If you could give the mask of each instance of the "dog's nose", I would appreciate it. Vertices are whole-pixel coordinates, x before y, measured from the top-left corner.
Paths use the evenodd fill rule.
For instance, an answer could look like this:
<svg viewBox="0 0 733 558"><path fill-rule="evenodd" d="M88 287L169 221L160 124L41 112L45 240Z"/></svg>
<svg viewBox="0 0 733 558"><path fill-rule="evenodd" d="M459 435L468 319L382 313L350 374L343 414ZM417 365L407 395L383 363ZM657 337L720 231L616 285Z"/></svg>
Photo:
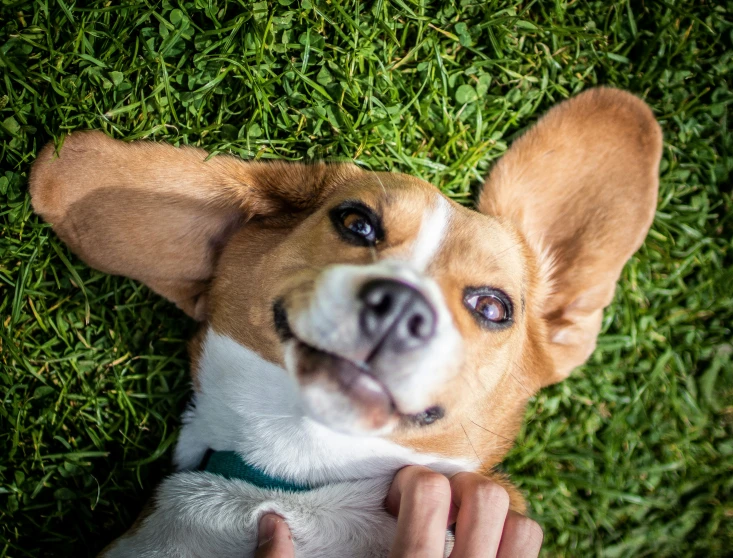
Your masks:
<svg viewBox="0 0 733 558"><path fill-rule="evenodd" d="M435 334L436 316L433 307L419 291L407 284L391 279L376 279L368 282L362 287L359 295L363 305L360 318L360 324L363 334L376 344L371 354L386 351L398 353L421 347Z"/></svg>

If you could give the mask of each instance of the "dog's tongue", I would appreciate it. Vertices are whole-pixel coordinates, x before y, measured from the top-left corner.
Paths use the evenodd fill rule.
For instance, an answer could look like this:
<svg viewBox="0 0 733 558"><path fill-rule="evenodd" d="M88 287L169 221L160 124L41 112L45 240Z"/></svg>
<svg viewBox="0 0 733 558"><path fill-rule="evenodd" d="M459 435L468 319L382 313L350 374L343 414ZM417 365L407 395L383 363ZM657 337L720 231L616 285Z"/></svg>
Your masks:
<svg viewBox="0 0 733 558"><path fill-rule="evenodd" d="M385 415L385 420L392 412L392 401L384 386L369 374L350 362L345 361L336 368L336 378L342 390L359 405L373 410L375 420L380 415Z"/></svg>
<svg viewBox="0 0 733 558"><path fill-rule="evenodd" d="M298 377L303 389L303 394L315 418L338 431L348 423L351 431L354 427L362 429L366 432L384 427L396 415L392 398L385 386L367 371L350 361L337 356L324 353L311 348L301 347L301 358L298 364Z"/></svg>

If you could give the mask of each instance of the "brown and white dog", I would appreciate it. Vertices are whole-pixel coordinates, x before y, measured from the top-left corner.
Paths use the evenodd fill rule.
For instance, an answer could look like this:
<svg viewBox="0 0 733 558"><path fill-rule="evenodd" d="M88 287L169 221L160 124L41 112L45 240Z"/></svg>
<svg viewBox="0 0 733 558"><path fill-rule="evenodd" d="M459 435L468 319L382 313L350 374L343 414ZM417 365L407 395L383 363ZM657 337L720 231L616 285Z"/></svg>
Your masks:
<svg viewBox="0 0 733 558"><path fill-rule="evenodd" d="M287 519L299 556L385 556L393 537L396 521L384 511L384 497L396 471L407 464L422 464L446 475L475 470L489 476L511 446L528 399L542 387L564 379L593 352L604 309L611 300L624 263L642 243L654 217L662 142L660 129L648 107L635 96L616 90L597 87L555 107L515 143L492 170L474 211L455 203L426 182L401 174L367 172L351 164L254 162L151 142L122 143L97 132L74 132L59 148L45 146L32 170L30 185L34 207L76 254L98 270L138 279L203 324L191 347L194 394L173 458L178 472L162 482L149 513L106 551L109 556L241 556L244 548L254 552L258 518L272 510ZM196 470L211 450L231 454L283 488ZM522 496L504 479L496 479L506 487L514 510L523 510Z"/></svg>

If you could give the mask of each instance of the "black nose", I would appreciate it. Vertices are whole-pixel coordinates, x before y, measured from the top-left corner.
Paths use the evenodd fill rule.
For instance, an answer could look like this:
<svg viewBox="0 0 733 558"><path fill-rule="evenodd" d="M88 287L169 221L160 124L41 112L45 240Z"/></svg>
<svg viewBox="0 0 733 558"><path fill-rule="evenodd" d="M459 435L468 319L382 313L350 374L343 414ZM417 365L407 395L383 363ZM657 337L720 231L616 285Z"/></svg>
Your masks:
<svg viewBox="0 0 733 558"><path fill-rule="evenodd" d="M360 319L362 333L375 343L373 354L386 351L399 353L417 348L425 344L435 333L436 316L433 307L418 290L404 283L389 279L376 279L365 283L360 292L360 298L363 303Z"/></svg>

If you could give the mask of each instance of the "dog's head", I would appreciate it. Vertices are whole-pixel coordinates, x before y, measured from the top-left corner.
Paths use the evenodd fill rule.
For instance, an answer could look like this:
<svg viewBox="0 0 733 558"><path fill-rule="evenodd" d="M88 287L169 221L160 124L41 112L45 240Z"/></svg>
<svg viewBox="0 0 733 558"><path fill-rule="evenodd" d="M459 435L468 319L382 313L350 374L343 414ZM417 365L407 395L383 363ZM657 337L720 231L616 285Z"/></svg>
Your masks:
<svg viewBox="0 0 733 558"><path fill-rule="evenodd" d="M207 161L204 151L149 143L124 144L97 133L74 133L55 156L53 146L42 152L30 178L34 205L79 256L97 268L141 280L211 328L283 366L296 382L311 417L342 432L387 436L401 444L449 456L479 457L485 466L498 460L510 445L527 399L541 387L560 380L589 356L624 263L641 244L654 216L662 135L647 106L628 93L597 88L557 106L513 145L492 171L474 210L453 202L428 183L400 174L367 172L349 164L254 163L220 155Z"/></svg>

